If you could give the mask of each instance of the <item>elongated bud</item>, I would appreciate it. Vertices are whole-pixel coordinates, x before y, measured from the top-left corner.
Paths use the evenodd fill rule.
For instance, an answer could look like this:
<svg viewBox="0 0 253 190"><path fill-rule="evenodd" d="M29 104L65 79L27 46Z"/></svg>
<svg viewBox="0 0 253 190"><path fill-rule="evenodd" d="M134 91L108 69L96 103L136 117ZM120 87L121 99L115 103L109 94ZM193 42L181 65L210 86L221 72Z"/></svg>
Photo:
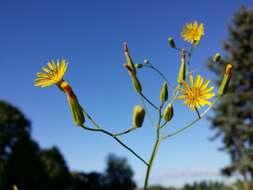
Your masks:
<svg viewBox="0 0 253 190"><path fill-rule="evenodd" d="M133 75L132 77L131 75L132 81L132 82L136 91L140 94L142 92L142 88L141 84L137 78L137 77Z"/></svg>
<svg viewBox="0 0 253 190"><path fill-rule="evenodd" d="M213 57L213 62L219 62L221 60L221 56L220 53L216 53Z"/></svg>
<svg viewBox="0 0 253 190"><path fill-rule="evenodd" d="M171 37L169 37L168 40L169 45L173 48L176 48L176 45L173 38Z"/></svg>
<svg viewBox="0 0 253 190"><path fill-rule="evenodd" d="M59 85L59 88L66 93L67 97L67 98L71 112L74 122L77 125L81 125L85 122L85 118L81 107L76 96L73 91L70 85L66 81L62 81Z"/></svg>
<svg viewBox="0 0 253 190"><path fill-rule="evenodd" d="M162 88L160 92L160 99L162 103L166 102L168 98L168 95L167 82L164 82L162 86Z"/></svg>
<svg viewBox="0 0 253 190"><path fill-rule="evenodd" d="M134 75L132 68L127 64L123 64L123 66L127 69L130 76L133 75Z"/></svg>
<svg viewBox="0 0 253 190"><path fill-rule="evenodd" d="M231 79L232 71L232 65L230 64L229 63L226 67L225 73L222 81L219 87L218 91L219 95L222 95L226 93L229 83L230 79Z"/></svg>
<svg viewBox="0 0 253 190"><path fill-rule="evenodd" d="M124 46L124 50L126 59L126 64L131 68L133 73L136 74L136 70L131 57L129 53L128 46L126 42L125 42L123 46Z"/></svg>
<svg viewBox="0 0 253 190"><path fill-rule="evenodd" d="M127 64L122 65L126 68L127 68L129 74L132 80L132 83L136 91L140 94L142 91L142 87L138 79L137 80L137 76L134 74L133 73L133 69L132 71L131 67Z"/></svg>
<svg viewBox="0 0 253 190"><path fill-rule="evenodd" d="M145 111L143 107L139 105L137 105L134 107L133 114L133 126L134 128L141 127L143 123L145 116Z"/></svg>
<svg viewBox="0 0 253 190"><path fill-rule="evenodd" d="M68 94L67 93L67 97L70 108L74 123L77 125L81 125L85 122L85 118L81 107L76 96L75 95L71 96Z"/></svg>
<svg viewBox="0 0 253 190"><path fill-rule="evenodd" d="M180 84L184 83L182 82L185 81L186 72L185 57L185 51L183 48L182 50L181 65L179 70L178 77L178 83Z"/></svg>
<svg viewBox="0 0 253 190"><path fill-rule="evenodd" d="M138 69L143 67L143 64L134 64L135 68L137 68Z"/></svg>
<svg viewBox="0 0 253 190"><path fill-rule="evenodd" d="M167 122L171 120L174 114L173 106L170 104L169 103L165 109L164 108L163 117L166 122Z"/></svg>

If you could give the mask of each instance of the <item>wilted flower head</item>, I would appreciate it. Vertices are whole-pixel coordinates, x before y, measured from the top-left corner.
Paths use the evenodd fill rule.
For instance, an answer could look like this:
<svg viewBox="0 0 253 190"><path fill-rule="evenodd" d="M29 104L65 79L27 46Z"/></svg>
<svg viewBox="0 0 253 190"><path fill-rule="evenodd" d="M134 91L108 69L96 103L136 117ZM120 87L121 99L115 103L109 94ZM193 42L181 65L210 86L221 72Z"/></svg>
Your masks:
<svg viewBox="0 0 253 190"><path fill-rule="evenodd" d="M195 46L199 44L199 42L201 39L201 38L204 34L204 27L203 23L201 23L198 25L199 24L195 21L194 23L187 23L184 27L181 33L181 35L185 41L187 41Z"/></svg>
<svg viewBox="0 0 253 190"><path fill-rule="evenodd" d="M43 67L42 66L42 70L45 72L39 72L35 75L39 78L35 79L35 86L46 87L55 84L59 85L62 81L65 73L67 69L67 64L65 60L63 58L60 62L60 60L57 60L57 63L53 62L55 61L53 60L47 64L49 68Z"/></svg>

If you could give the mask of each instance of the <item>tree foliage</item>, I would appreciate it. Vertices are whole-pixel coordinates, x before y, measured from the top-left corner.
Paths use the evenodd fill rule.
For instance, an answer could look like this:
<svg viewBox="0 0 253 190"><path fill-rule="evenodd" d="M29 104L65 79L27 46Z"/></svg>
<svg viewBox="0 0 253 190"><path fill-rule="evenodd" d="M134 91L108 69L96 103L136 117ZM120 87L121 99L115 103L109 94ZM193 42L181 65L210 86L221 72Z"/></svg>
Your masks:
<svg viewBox="0 0 253 190"><path fill-rule="evenodd" d="M19 190L46 190L53 190L57 189L66 190L116 190L133 190L135 186L135 182L133 180L133 171L128 164L126 159L110 155L107 160L107 165L105 173L92 172L90 173L78 172L70 172L64 158L58 148L54 147L47 149L41 149L35 141L30 136L30 132L31 128L30 123L25 117L20 110L6 102L0 100L0 189L12 189L13 184L17 186Z"/></svg>
<svg viewBox="0 0 253 190"><path fill-rule="evenodd" d="M209 60L208 67L221 79L227 62L233 64L232 76L228 93L214 111L214 116L209 119L211 119L212 127L217 130L216 138L221 138L225 147L221 149L228 152L231 158L231 164L222 170L224 174L229 175L238 172L243 176L245 181L247 181L247 177L253 176L253 111L253 10L242 6L239 11L234 14L232 22L228 27L229 36L224 44L225 58L219 63L213 63ZM217 84L219 84L220 80L217 80Z"/></svg>
<svg viewBox="0 0 253 190"><path fill-rule="evenodd" d="M134 173L130 166L128 164L126 159L118 157L112 154L110 154L107 159L107 167L105 173L105 183L106 189L111 190L119 190L117 189L126 190L132 190L134 189L136 185L132 178Z"/></svg>
<svg viewBox="0 0 253 190"><path fill-rule="evenodd" d="M46 173L47 177L46 183L47 189L63 189L61 190L67 189L68 186L69 188L70 182L70 175L69 170L67 166L63 157L57 147L53 147L49 149L40 150L39 158Z"/></svg>

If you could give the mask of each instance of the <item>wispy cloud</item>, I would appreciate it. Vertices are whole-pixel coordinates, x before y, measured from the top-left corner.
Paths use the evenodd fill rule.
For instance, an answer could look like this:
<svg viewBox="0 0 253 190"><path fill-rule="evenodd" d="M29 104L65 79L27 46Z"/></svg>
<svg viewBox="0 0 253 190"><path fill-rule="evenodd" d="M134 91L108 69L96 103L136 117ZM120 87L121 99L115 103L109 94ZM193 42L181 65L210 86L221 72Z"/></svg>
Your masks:
<svg viewBox="0 0 253 190"><path fill-rule="evenodd" d="M165 170L159 171L159 172L151 176L150 181L151 184L159 184L167 186L171 185L180 187L187 183L192 183L196 181L200 181L204 180L211 181L215 180L216 181L220 181L225 183L229 183L235 179L227 178L221 175L218 169L205 169L199 170L193 169L183 170L167 169Z"/></svg>

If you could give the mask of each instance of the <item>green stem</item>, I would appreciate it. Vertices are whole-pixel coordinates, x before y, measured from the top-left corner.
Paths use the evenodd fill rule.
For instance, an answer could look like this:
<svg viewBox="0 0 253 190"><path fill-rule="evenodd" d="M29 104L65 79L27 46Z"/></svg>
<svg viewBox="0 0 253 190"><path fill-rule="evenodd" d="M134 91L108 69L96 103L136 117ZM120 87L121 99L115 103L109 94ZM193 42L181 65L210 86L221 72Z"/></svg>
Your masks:
<svg viewBox="0 0 253 190"><path fill-rule="evenodd" d="M190 60L195 48L193 45L191 49L190 50L190 51L187 52L187 65L190 65Z"/></svg>
<svg viewBox="0 0 253 190"><path fill-rule="evenodd" d="M174 89L173 95L170 102L171 105L174 103L177 98L179 93L177 87Z"/></svg>
<svg viewBox="0 0 253 190"><path fill-rule="evenodd" d="M85 110L85 109L82 108L82 110L84 114L93 124L97 129L100 129L100 127L95 121Z"/></svg>
<svg viewBox="0 0 253 190"><path fill-rule="evenodd" d="M156 140L154 145L153 148L150 159L148 163L148 165L145 177L144 190L147 190L148 184L149 179L151 170L156 154L157 153L161 138L160 140L160 126L162 117L161 112L161 107L162 107L161 105L158 111L159 115L159 117L158 122L156 128Z"/></svg>
<svg viewBox="0 0 253 190"><path fill-rule="evenodd" d="M198 110L196 106L195 109L199 118L201 118L199 110Z"/></svg>
<svg viewBox="0 0 253 190"><path fill-rule="evenodd" d="M157 153L160 142L160 140L161 139L157 138L155 143L153 149L148 165L146 173L144 186L144 190L147 190L149 178L150 174L154 159L155 159L156 153Z"/></svg>
<svg viewBox="0 0 253 190"><path fill-rule="evenodd" d="M111 133L101 128L89 114L82 108L83 110L83 112L87 117L93 124L96 128L95 129L93 128L85 127L83 124L81 127L87 130L99 132L101 132L108 135L112 137L120 144L129 151L140 160L146 165L147 165L147 162L133 150L122 142L122 141L117 138L117 136L119 136L123 134L124 132L124 134L128 133L133 130L133 128L130 130L125 131L120 134L121 133L115 134Z"/></svg>
<svg viewBox="0 0 253 190"><path fill-rule="evenodd" d="M133 127L129 129L128 129L125 131L118 133L113 134L114 137L118 137L119 136L124 135L136 129L138 129Z"/></svg>
<svg viewBox="0 0 253 190"><path fill-rule="evenodd" d="M165 121L160 127L160 129L164 128L167 124L168 122L169 121Z"/></svg>
<svg viewBox="0 0 253 190"><path fill-rule="evenodd" d="M154 109L159 110L159 108L155 105L142 93L140 93L140 96L148 102Z"/></svg>
<svg viewBox="0 0 253 190"><path fill-rule="evenodd" d="M87 117L93 124L97 129L102 129L94 120L82 107L83 112ZM114 136L117 137L115 136L120 136L128 133L138 128L134 128L132 127L133 128L128 129L125 131L118 133L112 135Z"/></svg>
<svg viewBox="0 0 253 190"><path fill-rule="evenodd" d="M152 69L158 73L161 77L162 79L166 81L170 89L171 87L172 91L174 89L172 85L168 82L168 80L165 76L160 70L153 66L154 65L148 64L150 65L143 65L146 67Z"/></svg>
<svg viewBox="0 0 253 190"><path fill-rule="evenodd" d="M99 128L90 128L83 125L80 125L82 128L90 131L99 132L106 134L112 137L113 138L120 144L129 151L140 160L146 165L148 166L148 163L140 156L133 150L122 142L122 141L115 136L113 136L115 135L103 129Z"/></svg>

